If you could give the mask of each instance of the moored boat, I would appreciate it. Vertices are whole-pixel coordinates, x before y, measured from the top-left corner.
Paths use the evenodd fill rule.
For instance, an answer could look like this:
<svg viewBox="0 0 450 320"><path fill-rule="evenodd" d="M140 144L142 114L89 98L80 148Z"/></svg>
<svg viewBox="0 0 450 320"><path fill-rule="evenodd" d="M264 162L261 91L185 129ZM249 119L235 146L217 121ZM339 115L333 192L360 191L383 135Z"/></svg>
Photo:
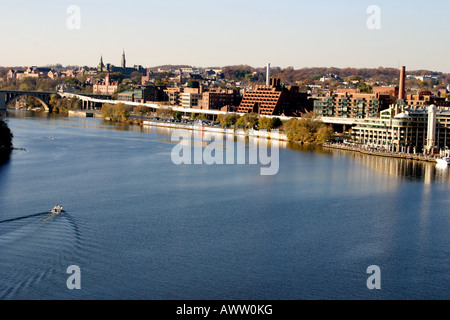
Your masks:
<svg viewBox="0 0 450 320"><path fill-rule="evenodd" d="M448 166L450 163L450 157L440 157L442 158L437 158L436 161L438 165L443 166Z"/></svg>

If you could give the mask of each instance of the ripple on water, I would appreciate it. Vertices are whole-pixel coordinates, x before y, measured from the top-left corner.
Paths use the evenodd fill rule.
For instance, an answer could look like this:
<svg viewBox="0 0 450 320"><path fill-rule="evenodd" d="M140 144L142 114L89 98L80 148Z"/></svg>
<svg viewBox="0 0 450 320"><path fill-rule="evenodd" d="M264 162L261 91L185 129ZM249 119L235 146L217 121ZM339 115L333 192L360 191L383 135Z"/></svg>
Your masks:
<svg viewBox="0 0 450 320"><path fill-rule="evenodd" d="M65 285L65 271L72 261L79 261L83 246L83 240L81 232L76 220L69 212L61 215L54 215L44 212L1 221L0 222L0 299L20 297L28 298L35 297L34 291L44 290L39 284L45 279L53 279Z"/></svg>

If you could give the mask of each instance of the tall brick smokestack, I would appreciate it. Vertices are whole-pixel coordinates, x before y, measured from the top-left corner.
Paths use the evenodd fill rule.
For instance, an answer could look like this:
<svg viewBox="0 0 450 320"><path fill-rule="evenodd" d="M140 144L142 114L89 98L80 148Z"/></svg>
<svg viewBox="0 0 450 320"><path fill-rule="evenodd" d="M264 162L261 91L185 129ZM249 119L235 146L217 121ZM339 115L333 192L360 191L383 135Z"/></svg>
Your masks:
<svg viewBox="0 0 450 320"><path fill-rule="evenodd" d="M405 98L405 79L406 77L405 66L402 66L400 72L399 92L398 100L404 100Z"/></svg>

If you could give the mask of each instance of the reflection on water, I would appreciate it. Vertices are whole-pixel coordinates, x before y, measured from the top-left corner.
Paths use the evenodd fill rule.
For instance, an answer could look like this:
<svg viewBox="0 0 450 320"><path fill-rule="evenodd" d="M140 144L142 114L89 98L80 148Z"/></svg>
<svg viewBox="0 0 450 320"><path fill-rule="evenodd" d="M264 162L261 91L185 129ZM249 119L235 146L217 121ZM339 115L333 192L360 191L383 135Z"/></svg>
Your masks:
<svg viewBox="0 0 450 320"><path fill-rule="evenodd" d="M334 157L346 157L357 163L359 163L371 168L376 171L390 176L394 176L406 181L412 181L428 183L435 182L433 181L440 182L450 183L450 169L440 167L433 163L418 161L414 161L406 159L384 157L378 156L373 156L365 154L337 149L332 149L318 148L317 151L329 154Z"/></svg>
<svg viewBox="0 0 450 320"><path fill-rule="evenodd" d="M447 168L443 168L431 163L395 158L373 156L344 150L323 148L315 145L293 143L284 141L268 140L267 148L287 148L306 153L316 153L328 155L335 157L346 157L356 162L371 168L377 172L400 178L406 181L411 181L429 183L434 181L450 183L450 170ZM146 126L128 125L106 121L97 118L63 118L56 114L50 114L46 112L38 112L19 110L8 110L8 117L14 118L31 117L36 117L46 119L63 119L67 121L67 126L125 131L141 132L171 136L175 129L166 127L154 126ZM217 141L226 141L231 138L229 134L218 133L194 130L188 130L194 140L202 140L202 147L207 146L210 142L220 147ZM245 142L245 147L252 147L260 145L261 139L255 137L241 136L237 135L232 138L234 142ZM177 142L169 138L157 140L160 142L176 144Z"/></svg>
<svg viewBox="0 0 450 320"><path fill-rule="evenodd" d="M274 176L261 176L257 167L249 165L233 166L176 166L171 160L171 129L158 127L118 126L125 131L113 130L117 125L92 118L61 118L57 119L11 119L10 124L15 134L15 145L28 151L14 152L11 162L0 168L0 299L337 299L448 299L448 257L450 253L448 207L448 172L436 170L432 164L375 157L308 146L280 143L280 171ZM366 289L366 268L374 263L382 268L384 288L375 292ZM68 290L66 268L75 264L82 269L82 290ZM63 215L36 214L52 207L55 203L62 203L68 212ZM193 139L208 139L214 137L209 133L192 131ZM244 147L254 151L258 139L249 137Z"/></svg>

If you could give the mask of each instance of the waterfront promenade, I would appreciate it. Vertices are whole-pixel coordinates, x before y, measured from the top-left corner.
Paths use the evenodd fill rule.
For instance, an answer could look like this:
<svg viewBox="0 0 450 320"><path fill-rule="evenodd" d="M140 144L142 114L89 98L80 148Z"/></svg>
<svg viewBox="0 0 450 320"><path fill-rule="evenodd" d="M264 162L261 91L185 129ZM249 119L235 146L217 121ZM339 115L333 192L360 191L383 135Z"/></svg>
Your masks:
<svg viewBox="0 0 450 320"><path fill-rule="evenodd" d="M436 156L420 154L417 153L415 154L400 152L395 152L387 150L381 148L377 148L366 146L354 145L342 143L324 143L323 147L343 150L376 156L388 157L393 158L399 158L420 161L431 162L436 163Z"/></svg>
<svg viewBox="0 0 450 320"><path fill-rule="evenodd" d="M134 115L133 119L142 119L142 126L153 126L170 128L175 129L180 129L211 132L223 134L227 134L245 136L251 136L261 138L284 141L289 141L286 134L278 132L278 130L248 130L246 131L241 129L229 128L225 128L214 126L205 125L202 121L195 120L197 121L192 120L188 123L177 122L173 122L162 120L155 120L155 116L139 117ZM89 117L102 118L100 111L92 111L88 112L83 110L77 110L75 111L69 111L69 116L82 117Z"/></svg>

